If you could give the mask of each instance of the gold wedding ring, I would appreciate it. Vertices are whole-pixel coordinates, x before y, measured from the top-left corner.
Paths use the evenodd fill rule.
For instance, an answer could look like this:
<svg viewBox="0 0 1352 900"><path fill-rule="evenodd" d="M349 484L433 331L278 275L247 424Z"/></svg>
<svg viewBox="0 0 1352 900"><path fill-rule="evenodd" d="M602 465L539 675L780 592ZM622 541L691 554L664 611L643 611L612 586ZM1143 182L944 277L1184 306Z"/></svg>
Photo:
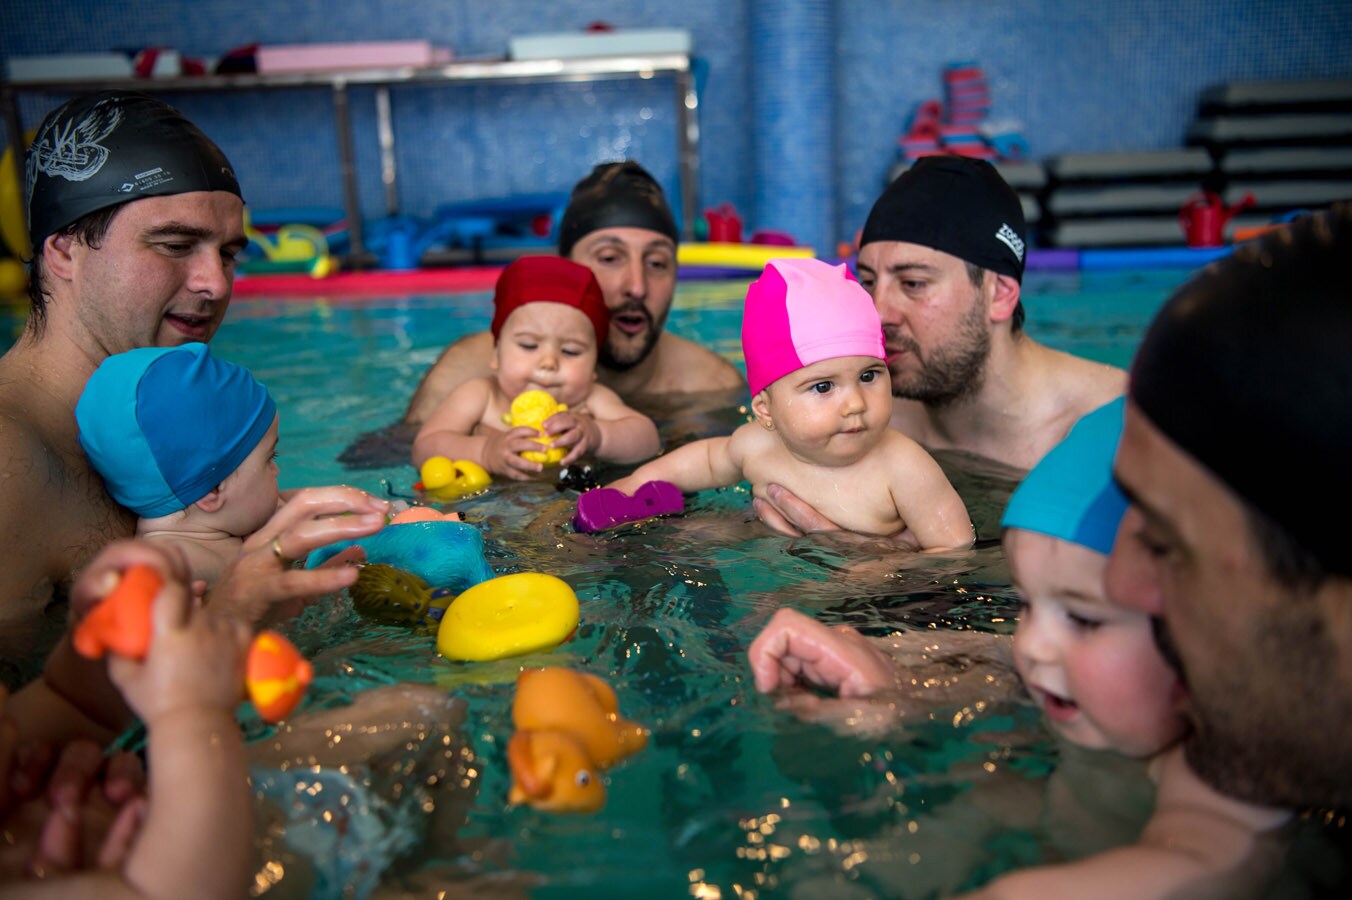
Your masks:
<svg viewBox="0 0 1352 900"><path fill-rule="evenodd" d="M272 553L284 567L288 567L292 565L294 561L283 553L280 543L280 536L272 538L271 547Z"/></svg>

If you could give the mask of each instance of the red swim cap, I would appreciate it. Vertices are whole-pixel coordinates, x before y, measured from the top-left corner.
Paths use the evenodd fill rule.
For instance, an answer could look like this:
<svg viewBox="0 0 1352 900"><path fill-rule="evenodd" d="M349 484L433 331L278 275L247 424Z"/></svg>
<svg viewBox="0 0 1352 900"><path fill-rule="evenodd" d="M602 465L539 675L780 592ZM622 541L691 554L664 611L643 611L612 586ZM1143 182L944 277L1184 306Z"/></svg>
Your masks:
<svg viewBox="0 0 1352 900"><path fill-rule="evenodd" d="M608 333L610 314L598 282L589 268L561 257L541 256L526 256L518 259L506 267L496 283L494 295L495 310L490 329L495 341L509 315L524 304L535 302L556 302L578 309L586 315L595 329L598 347L603 343Z"/></svg>

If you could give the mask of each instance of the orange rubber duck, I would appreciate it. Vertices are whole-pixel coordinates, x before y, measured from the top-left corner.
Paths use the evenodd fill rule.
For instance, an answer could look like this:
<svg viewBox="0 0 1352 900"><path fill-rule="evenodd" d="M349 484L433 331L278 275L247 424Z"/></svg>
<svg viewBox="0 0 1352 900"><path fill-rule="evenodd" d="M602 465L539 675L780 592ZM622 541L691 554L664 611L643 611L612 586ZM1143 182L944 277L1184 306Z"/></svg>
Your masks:
<svg viewBox="0 0 1352 900"><path fill-rule="evenodd" d="M508 744L508 761L514 778L508 802L556 812L595 812L605 803L605 790L598 773L646 746L648 732L644 727L619 716L616 694L606 682L590 674L555 667L523 671L518 678L516 695L513 705L513 723L517 730Z"/></svg>
<svg viewBox="0 0 1352 900"><path fill-rule="evenodd" d="M85 658L98 659L109 653L141 661L148 652L153 631L152 614L153 602L163 585L163 579L155 568L142 564L133 564L126 569L118 583L78 624L72 638L75 650ZM245 688L263 720L272 723L285 718L300 701L313 678L313 669L288 639L275 631L263 631L253 640L246 662Z"/></svg>

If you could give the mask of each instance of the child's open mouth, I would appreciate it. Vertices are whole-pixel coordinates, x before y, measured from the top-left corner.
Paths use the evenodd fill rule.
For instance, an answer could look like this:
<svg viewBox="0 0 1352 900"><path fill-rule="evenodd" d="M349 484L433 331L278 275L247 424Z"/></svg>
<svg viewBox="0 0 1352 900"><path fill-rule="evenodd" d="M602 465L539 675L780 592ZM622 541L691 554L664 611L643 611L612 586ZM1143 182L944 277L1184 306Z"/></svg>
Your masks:
<svg viewBox="0 0 1352 900"><path fill-rule="evenodd" d="M1051 719L1057 721L1066 721L1078 714L1078 706L1074 701L1049 692L1044 690L1039 690L1038 693L1041 699L1046 715Z"/></svg>

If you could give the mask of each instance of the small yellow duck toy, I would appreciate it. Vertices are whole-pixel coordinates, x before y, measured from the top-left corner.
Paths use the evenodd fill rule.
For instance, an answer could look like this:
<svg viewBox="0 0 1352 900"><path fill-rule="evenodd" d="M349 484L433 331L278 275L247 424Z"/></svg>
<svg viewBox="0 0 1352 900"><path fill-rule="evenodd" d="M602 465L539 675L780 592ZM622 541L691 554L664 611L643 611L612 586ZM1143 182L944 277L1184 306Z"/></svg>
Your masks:
<svg viewBox="0 0 1352 900"><path fill-rule="evenodd" d="M552 438L543 432L543 425L553 414L568 410L567 404L559 404L548 392L536 389L523 392L512 401L509 414L503 416L504 423L512 428L525 426L534 428L540 433L534 440L546 448L539 451L525 451L520 454L525 459L547 465L558 464L568 452L564 448L552 448Z"/></svg>

